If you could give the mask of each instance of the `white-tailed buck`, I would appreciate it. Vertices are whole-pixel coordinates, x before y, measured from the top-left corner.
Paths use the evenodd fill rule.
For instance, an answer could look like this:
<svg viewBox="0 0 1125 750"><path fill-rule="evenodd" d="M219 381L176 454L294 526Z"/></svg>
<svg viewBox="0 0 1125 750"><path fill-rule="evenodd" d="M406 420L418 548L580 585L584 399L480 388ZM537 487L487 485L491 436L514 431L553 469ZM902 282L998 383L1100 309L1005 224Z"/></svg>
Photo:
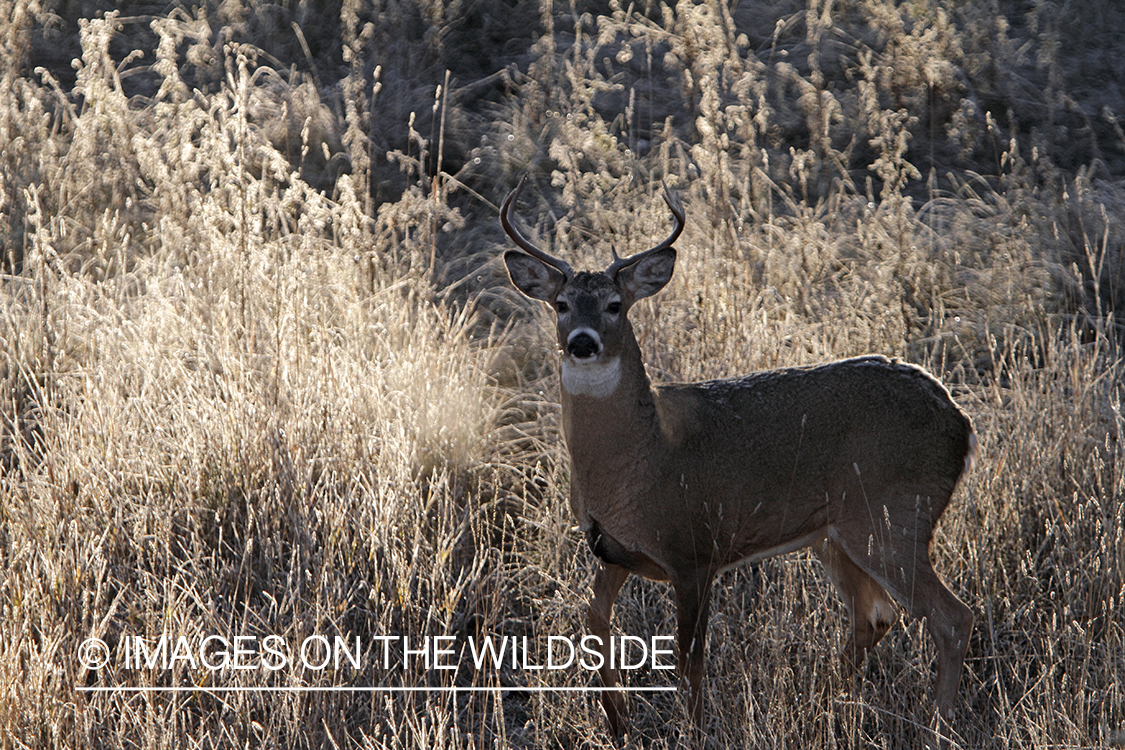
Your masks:
<svg viewBox="0 0 1125 750"><path fill-rule="evenodd" d="M562 425L571 460L570 506L600 563L588 612L589 630L608 644L613 599L630 573L672 584L675 594L679 674L687 679L691 712L697 728L702 725L701 683L710 592L716 574L733 565L811 546L824 564L851 617L852 633L841 657L849 669L857 668L897 617L892 597L914 616L925 619L938 654L934 698L941 718L951 718L973 620L972 612L938 579L928 554L934 527L976 450L972 424L936 379L919 367L872 355L811 367L759 372L731 379L682 384L650 384L628 316L632 304L661 290L672 277L676 254L672 246L685 225L680 201L664 191L676 225L669 237L648 251L614 260L603 272L574 272L567 263L536 248L511 223L522 180L502 206L504 231L525 252L509 251L503 256L513 284L525 295L548 303L555 310L561 362ZM606 691L601 700L614 733L624 728L624 697L620 691ZM616 670L606 666L599 671L605 687L618 685Z"/></svg>

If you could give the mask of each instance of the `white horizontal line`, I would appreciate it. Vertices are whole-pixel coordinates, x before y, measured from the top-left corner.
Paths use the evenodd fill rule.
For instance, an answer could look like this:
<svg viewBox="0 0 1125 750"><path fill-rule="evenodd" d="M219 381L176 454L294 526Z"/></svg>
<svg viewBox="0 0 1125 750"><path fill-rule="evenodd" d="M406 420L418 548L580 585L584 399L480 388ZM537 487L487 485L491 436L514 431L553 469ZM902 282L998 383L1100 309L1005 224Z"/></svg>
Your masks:
<svg viewBox="0 0 1125 750"><path fill-rule="evenodd" d="M184 693L188 692L229 693L245 692L252 693L344 692L369 693L418 692L605 692L610 691L633 692L668 692L677 690L676 686L642 687L548 687L544 686L526 687L379 687L320 686L294 687L261 687L255 686L241 687L175 686L177 687L113 686L75 686L77 692L104 693L124 692L129 693Z"/></svg>

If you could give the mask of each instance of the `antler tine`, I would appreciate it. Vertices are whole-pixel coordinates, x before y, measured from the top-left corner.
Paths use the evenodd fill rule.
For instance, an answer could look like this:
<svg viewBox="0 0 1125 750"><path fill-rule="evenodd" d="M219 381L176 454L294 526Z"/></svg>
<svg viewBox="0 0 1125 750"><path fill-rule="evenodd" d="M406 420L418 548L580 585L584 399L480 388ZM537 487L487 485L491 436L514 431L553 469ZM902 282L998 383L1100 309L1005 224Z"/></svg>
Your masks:
<svg viewBox="0 0 1125 750"><path fill-rule="evenodd" d="M514 205L527 177L526 173L514 189L509 194L501 207L501 223L506 233L520 248L533 257L559 270L568 279L573 276L573 270L565 261L545 253L534 245L517 230L512 222L514 211Z"/></svg>
<svg viewBox="0 0 1125 750"><path fill-rule="evenodd" d="M681 201L668 187L666 183L662 183L663 187L663 198L671 211L675 220L675 225L669 236L659 244L645 251L623 258L619 257L614 249L613 255L614 259L605 272L608 276L612 277L623 268L632 265L647 256L671 247L683 230L685 225L685 213Z"/></svg>

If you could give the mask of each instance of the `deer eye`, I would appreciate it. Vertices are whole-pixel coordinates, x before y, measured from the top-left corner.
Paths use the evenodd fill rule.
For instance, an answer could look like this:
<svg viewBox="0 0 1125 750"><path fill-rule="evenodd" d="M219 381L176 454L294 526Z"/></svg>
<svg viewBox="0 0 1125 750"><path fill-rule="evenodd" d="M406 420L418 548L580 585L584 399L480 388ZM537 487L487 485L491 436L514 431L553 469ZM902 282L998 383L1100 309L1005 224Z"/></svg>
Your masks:
<svg viewBox="0 0 1125 750"><path fill-rule="evenodd" d="M621 310L621 304L618 300L610 303L606 306L606 313L617 315Z"/></svg>
<svg viewBox="0 0 1125 750"><path fill-rule="evenodd" d="M556 311L560 314L564 314L568 312L570 308L568 303L563 300L556 300L555 307Z"/></svg>

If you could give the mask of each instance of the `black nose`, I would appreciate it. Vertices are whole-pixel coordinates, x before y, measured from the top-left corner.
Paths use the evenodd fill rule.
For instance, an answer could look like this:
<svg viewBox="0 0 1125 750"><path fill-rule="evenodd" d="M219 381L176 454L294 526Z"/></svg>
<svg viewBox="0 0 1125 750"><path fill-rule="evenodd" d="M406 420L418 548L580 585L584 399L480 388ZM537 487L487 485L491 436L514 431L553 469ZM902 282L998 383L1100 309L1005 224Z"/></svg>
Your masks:
<svg viewBox="0 0 1125 750"><path fill-rule="evenodd" d="M567 349L568 353L577 358L584 359L598 354L599 345L596 339L591 335L584 333L580 333L572 338L568 344Z"/></svg>

